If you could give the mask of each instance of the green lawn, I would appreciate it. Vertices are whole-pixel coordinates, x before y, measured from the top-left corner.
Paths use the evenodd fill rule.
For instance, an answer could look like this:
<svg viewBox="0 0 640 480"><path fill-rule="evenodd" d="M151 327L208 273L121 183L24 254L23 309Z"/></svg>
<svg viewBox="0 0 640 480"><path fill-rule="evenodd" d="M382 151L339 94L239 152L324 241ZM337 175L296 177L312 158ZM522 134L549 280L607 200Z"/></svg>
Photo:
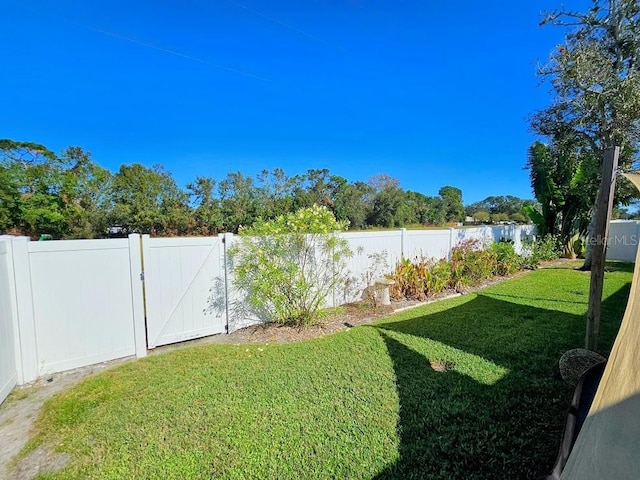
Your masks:
<svg viewBox="0 0 640 480"><path fill-rule="evenodd" d="M534 479L550 471L558 449L570 390L560 379L556 362L566 349L582 346L589 275L566 268L543 269L475 293L411 310L368 325L312 341L283 345L214 345L182 349L126 364L88 379L47 402L37 422L38 429L30 448L43 442L72 455L72 462L62 472L38 477L42 479L285 479L290 478L399 479L422 478L447 479ZM604 353L610 348L624 310L632 274L628 264L615 264L612 272L606 274L601 346ZM451 362L453 369L443 373L434 370L429 361Z"/></svg>

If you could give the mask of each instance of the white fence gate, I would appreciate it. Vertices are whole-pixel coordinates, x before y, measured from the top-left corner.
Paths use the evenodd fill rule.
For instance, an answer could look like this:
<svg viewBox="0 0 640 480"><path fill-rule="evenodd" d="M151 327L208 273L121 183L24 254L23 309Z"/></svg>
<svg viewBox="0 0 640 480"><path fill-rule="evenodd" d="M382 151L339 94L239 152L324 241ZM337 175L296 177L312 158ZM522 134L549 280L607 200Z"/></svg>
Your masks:
<svg viewBox="0 0 640 480"><path fill-rule="evenodd" d="M221 237L153 238L143 234L144 277L147 320L147 344L149 348L224 332L226 327L226 310L223 306L225 295L224 245Z"/></svg>

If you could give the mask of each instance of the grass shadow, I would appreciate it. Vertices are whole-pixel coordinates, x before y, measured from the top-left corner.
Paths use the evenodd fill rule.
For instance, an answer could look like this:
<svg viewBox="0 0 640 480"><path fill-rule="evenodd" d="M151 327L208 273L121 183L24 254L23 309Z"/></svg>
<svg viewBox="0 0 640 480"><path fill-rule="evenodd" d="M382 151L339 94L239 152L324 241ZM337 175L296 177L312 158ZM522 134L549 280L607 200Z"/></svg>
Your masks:
<svg viewBox="0 0 640 480"><path fill-rule="evenodd" d="M400 441L398 461L386 468L375 479L467 479L542 478L551 471L558 449L571 390L559 377L557 362L562 352L581 345L584 329L584 315L521 305L486 295L477 295L453 308L423 316L374 325L384 341L393 363L400 406L398 428ZM617 331L629 290L622 287L604 302L603 311L612 318L602 330L603 344L610 346ZM454 367L446 372L435 371L432 365L434 358Z"/></svg>
<svg viewBox="0 0 640 480"><path fill-rule="evenodd" d="M612 272L616 271L620 272L633 273L635 268L635 263L626 262L620 261L607 261L605 267L607 271Z"/></svg>

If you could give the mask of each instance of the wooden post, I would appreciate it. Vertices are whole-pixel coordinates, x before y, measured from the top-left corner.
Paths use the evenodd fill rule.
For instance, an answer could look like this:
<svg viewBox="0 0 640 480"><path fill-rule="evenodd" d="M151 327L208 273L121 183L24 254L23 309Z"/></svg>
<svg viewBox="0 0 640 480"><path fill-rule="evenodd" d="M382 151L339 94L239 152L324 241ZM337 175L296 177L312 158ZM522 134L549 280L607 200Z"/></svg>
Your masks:
<svg viewBox="0 0 640 480"><path fill-rule="evenodd" d="M601 182L596 203L596 222L594 236L588 239L592 247L592 256L589 300L587 314L585 348L594 351L597 349L599 332L606 252L607 239L609 224L613 203L615 184L615 174L618 164L619 146L607 148L604 153L602 168Z"/></svg>

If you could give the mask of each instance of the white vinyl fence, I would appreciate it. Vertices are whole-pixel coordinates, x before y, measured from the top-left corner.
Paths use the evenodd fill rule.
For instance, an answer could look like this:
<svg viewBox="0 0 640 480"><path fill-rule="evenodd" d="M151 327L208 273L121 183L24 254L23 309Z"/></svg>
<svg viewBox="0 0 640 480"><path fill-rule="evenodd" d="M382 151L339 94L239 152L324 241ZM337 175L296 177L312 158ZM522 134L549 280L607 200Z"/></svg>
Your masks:
<svg viewBox="0 0 640 480"><path fill-rule="evenodd" d="M13 284L12 279L13 268L11 250L10 252L11 242L0 242L0 403L7 397L9 393L18 382L16 363L15 347L14 343L15 339L13 319L14 315L12 311L13 306L11 300L13 294L12 289Z"/></svg>
<svg viewBox="0 0 640 480"><path fill-rule="evenodd" d="M624 220L615 220L610 222L607 250L607 260L618 260L622 261L635 262L640 234L640 221Z"/></svg>
<svg viewBox="0 0 640 480"><path fill-rule="evenodd" d="M394 269L397 262L403 258L413 259L417 256L439 259L449 257L452 248L464 241L477 240L484 245L503 239L513 241L515 250L520 254L524 240L532 240L536 228L532 225L507 225L503 226L489 226L419 230L410 230L347 232L341 234L347 241L354 255L349 261L350 280L348 288L343 291L335 291L327 306L335 306L360 299L363 289L368 286L366 278L380 277ZM232 269L226 273L229 289L228 302L228 330L230 331L259 322L260 320L243 308L243 294L233 289L233 273ZM227 233L227 249L237 238ZM379 268L374 268L377 262Z"/></svg>
<svg viewBox="0 0 640 480"><path fill-rule="evenodd" d="M536 228L532 225L507 225L503 226L486 226L462 228L433 229L425 230L410 230L402 229L398 231L364 232L344 233L354 254L349 266L353 278L356 283L356 287L347 298L338 298L338 303L344 303L354 300L366 285L366 276L375 273L379 276L394 269L397 262L403 258L414 259L421 256L428 258L439 259L448 257L453 247L465 241L476 240L485 246L503 239L513 241L516 252L521 253L524 241L533 239ZM380 253L384 260L384 272L372 272L372 263Z"/></svg>
<svg viewBox="0 0 640 480"><path fill-rule="evenodd" d="M143 235L144 277L147 313L147 339L149 348L225 332L226 324L226 309L216 310L211 304L210 298L217 293L224 298L224 252L223 237L153 238Z"/></svg>
<svg viewBox="0 0 640 480"><path fill-rule="evenodd" d="M139 238L133 237L128 239L39 242L22 242L17 244L15 254L26 267L16 272L26 286L24 293L29 289L33 307L32 313L33 331L22 339L23 350L35 352L30 362L23 361L23 369L28 377L56 371L60 371L136 354L135 322L142 319L143 311L131 300L136 294L133 289L141 289L138 272L130 269L140 259Z"/></svg>
<svg viewBox="0 0 640 480"><path fill-rule="evenodd" d="M18 384L28 382L48 373L57 372L136 354L146 354L146 346L140 274L140 240L137 234L127 239L32 242L25 238L16 238L0 243L12 250L13 276L8 283L15 286L9 297L10 318L17 327L14 332L17 348L16 363Z"/></svg>
<svg viewBox="0 0 640 480"><path fill-rule="evenodd" d="M133 355L144 357L149 349L162 345L233 330L258 321L235 307L243 300L233 289L233 273L226 251L236 239L231 233L216 237L158 238L134 234L125 239L32 242L22 237L0 237L0 403L15 385L30 382L43 375ZM533 226L503 226L454 229L408 230L348 233L344 234L355 254L348 265L356 286L350 294L335 295L334 304L349 301L359 295L366 284L366 273L371 270L373 258L383 258L383 274L391 271L400 258L420 255L437 258L447 257L452 247L464 240L475 239L485 242L509 238L518 250L523 240L533 235Z"/></svg>

